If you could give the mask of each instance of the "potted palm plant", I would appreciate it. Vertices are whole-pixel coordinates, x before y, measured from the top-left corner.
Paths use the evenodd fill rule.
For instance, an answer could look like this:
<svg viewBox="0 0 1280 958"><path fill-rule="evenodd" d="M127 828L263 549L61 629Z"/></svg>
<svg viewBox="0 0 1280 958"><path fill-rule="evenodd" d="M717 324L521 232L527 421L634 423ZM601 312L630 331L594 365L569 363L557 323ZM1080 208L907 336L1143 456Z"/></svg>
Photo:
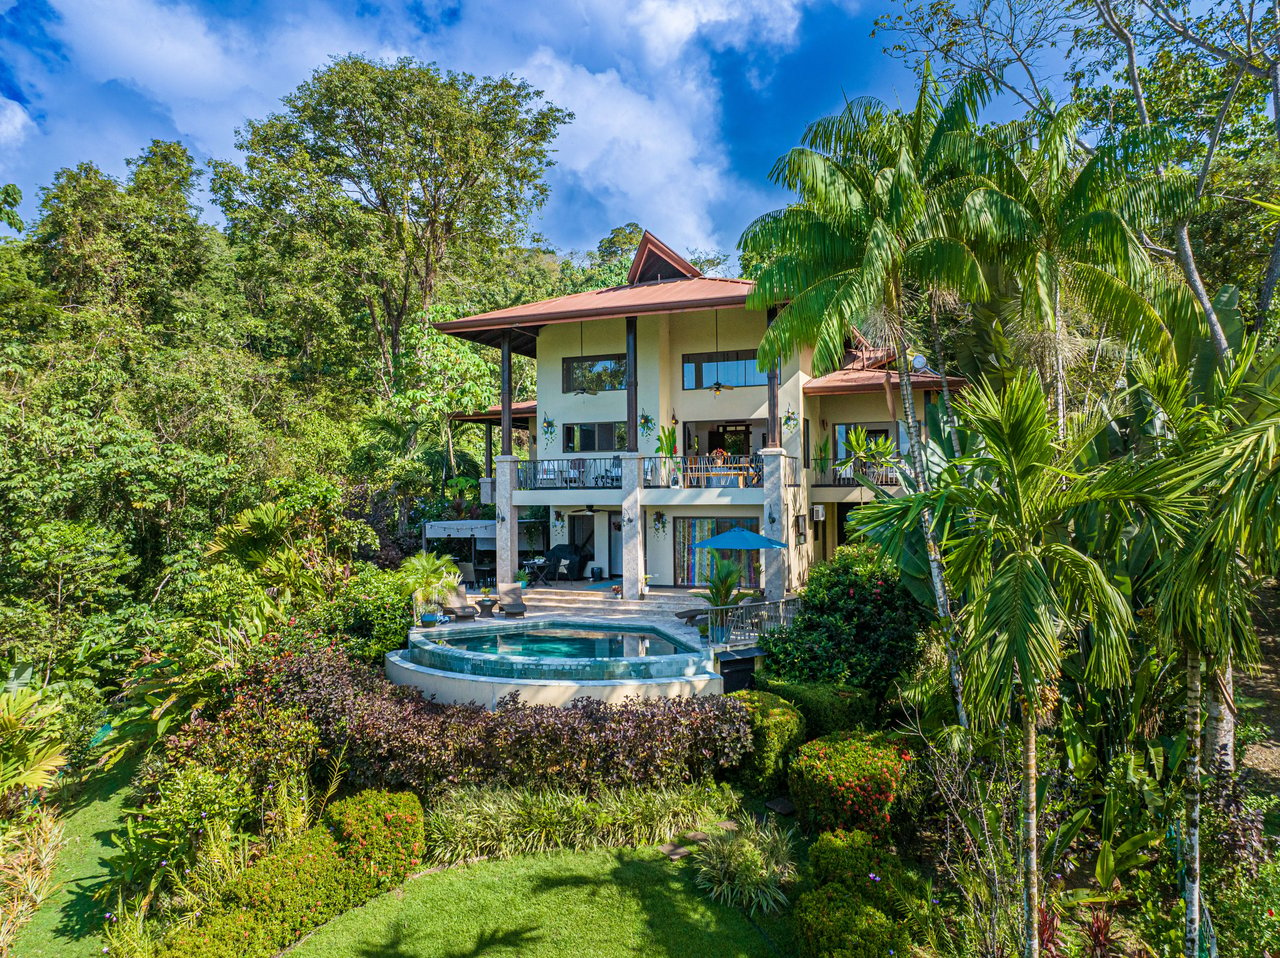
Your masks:
<svg viewBox="0 0 1280 958"><path fill-rule="evenodd" d="M403 590L413 599L414 622L430 629L441 622L440 606L461 581L461 575L457 567L449 557L431 553L419 553L405 560L400 569Z"/></svg>
<svg viewBox="0 0 1280 958"><path fill-rule="evenodd" d="M712 562L712 570L707 585L707 592L693 593L694 596L705 599L713 609L708 618L708 639L713 644L719 644L727 641L729 633L728 609L741 603L749 594L738 589L744 568L737 562L714 556Z"/></svg>

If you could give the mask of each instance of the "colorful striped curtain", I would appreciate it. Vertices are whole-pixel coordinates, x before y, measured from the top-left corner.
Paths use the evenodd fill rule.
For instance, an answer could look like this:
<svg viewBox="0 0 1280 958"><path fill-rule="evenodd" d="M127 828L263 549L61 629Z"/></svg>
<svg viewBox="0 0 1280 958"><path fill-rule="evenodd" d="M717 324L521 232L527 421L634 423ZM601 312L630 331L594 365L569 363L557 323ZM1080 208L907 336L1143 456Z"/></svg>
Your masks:
<svg viewBox="0 0 1280 958"><path fill-rule="evenodd" d="M692 548L694 544L738 526L753 531L758 531L759 520L752 518L704 518L674 517L675 551L675 584L681 586L705 586L712 571L712 550ZM750 551L721 551L720 556L737 562L744 568L743 583L745 587L756 588L760 582L755 566L760 554Z"/></svg>

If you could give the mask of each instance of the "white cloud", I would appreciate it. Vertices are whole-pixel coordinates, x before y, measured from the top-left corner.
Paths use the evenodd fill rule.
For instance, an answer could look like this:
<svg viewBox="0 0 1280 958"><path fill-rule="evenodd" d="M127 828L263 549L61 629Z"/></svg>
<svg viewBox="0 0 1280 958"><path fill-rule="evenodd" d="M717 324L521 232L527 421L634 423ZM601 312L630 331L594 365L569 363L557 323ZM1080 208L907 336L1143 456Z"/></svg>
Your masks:
<svg viewBox="0 0 1280 958"><path fill-rule="evenodd" d="M0 97L0 150L10 150L20 145L34 128L34 123L22 105L10 99Z"/></svg>
<svg viewBox="0 0 1280 958"><path fill-rule="evenodd" d="M663 64L677 61L684 53L687 46L704 36L714 45L742 50L751 48L788 47L793 45L804 7L810 5L810 0L642 0L629 9L627 19L642 40L651 59Z"/></svg>
<svg viewBox="0 0 1280 958"><path fill-rule="evenodd" d="M557 176L573 178L605 208L609 220L599 225L601 234L612 225L634 219L673 242L701 247L716 245L715 230L709 214L710 204L723 195L727 170L712 130L702 130L688 111L680 112L668 98L629 87L614 69L593 73L545 48L538 50L520 70L554 102L576 113L574 122L562 131L557 141Z"/></svg>

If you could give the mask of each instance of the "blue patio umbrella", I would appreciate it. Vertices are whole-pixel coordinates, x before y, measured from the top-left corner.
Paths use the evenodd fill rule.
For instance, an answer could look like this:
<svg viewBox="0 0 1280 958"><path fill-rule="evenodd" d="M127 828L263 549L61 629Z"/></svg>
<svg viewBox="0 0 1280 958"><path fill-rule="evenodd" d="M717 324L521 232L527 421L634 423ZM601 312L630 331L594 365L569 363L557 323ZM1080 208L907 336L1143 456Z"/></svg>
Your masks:
<svg viewBox="0 0 1280 958"><path fill-rule="evenodd" d="M731 551L777 549L787 549L787 544L739 526L736 526L724 532L694 544L693 549L710 549Z"/></svg>

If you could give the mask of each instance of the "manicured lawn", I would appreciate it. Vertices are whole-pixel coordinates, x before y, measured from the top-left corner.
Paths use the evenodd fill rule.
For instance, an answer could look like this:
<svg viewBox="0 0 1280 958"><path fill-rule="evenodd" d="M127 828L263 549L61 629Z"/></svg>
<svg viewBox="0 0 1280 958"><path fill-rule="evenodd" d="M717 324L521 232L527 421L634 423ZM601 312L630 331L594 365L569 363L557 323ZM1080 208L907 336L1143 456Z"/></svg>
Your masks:
<svg viewBox="0 0 1280 958"><path fill-rule="evenodd" d="M693 885L691 867L684 862L672 864L655 849L612 850L577 853L562 852L472 865L422 877L330 922L289 954L293 958L495 958L518 955L522 958L633 958L638 955L677 958L770 958L793 953L789 942L778 940L786 925L774 920L768 927L777 947L742 913L710 903Z"/></svg>
<svg viewBox="0 0 1280 958"><path fill-rule="evenodd" d="M61 802L67 843L58 857L54 878L60 888L39 910L18 938L13 953L16 958L77 958L100 955L103 947L99 933L107 903L95 901L91 896L107 872L102 860L111 850L106 838L120 823L120 809L133 766L122 763L106 774L94 776L79 794Z"/></svg>

